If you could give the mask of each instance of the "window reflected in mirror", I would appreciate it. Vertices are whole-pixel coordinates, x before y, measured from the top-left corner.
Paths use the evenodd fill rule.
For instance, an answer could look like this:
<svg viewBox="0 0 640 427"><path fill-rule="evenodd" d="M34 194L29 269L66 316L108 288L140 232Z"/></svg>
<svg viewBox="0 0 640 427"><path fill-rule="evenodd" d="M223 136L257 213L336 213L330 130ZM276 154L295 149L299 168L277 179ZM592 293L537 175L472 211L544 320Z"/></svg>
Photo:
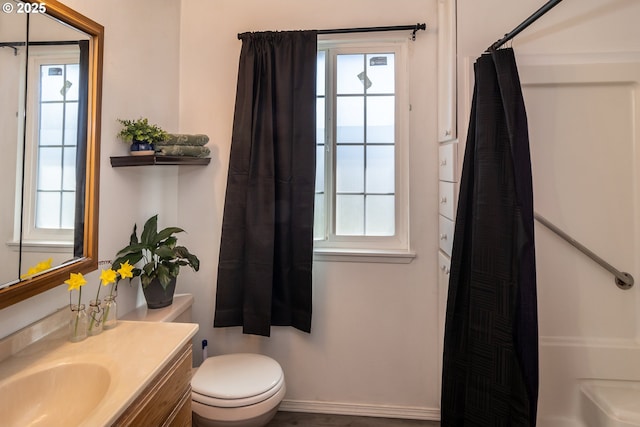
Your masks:
<svg viewBox="0 0 640 427"><path fill-rule="evenodd" d="M10 97L0 107L0 126L4 155L0 157L0 197L3 219L0 223L0 236L2 243L0 253L7 266L0 274L0 308L4 307L61 284L71 272L88 272L97 269L97 219L100 113L103 27L54 0L40 3L47 13L15 14L0 14L0 88L11 87Z"/></svg>
<svg viewBox="0 0 640 427"><path fill-rule="evenodd" d="M83 182L86 158L86 124L89 37L84 33L63 25L47 16L34 15L29 17L29 43L26 52L26 88L25 97L26 109L24 133L24 141L18 141L19 150L23 155L22 187L17 188L16 200L22 199L22 215L16 218L14 226L14 240L21 255L20 278L24 279L46 270L43 266L54 267L82 256L82 233L75 233L76 224L82 225L84 212L84 187ZM77 238L79 245L73 245Z"/></svg>

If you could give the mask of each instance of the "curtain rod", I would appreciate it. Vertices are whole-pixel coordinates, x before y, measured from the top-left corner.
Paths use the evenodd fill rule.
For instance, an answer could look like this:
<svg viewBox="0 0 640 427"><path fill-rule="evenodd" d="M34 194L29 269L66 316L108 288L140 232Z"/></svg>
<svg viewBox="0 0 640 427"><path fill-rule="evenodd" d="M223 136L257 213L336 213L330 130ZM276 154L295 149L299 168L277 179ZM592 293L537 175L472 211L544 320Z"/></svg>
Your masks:
<svg viewBox="0 0 640 427"><path fill-rule="evenodd" d="M317 34L333 34L356 33L370 32L393 31L412 30L412 39L416 40L415 39L417 31L422 30L426 30L426 23L418 23L413 25L391 26L371 27L351 28L335 29L331 29L317 30ZM248 34L246 33L238 33L238 39L241 39L243 34Z"/></svg>
<svg viewBox="0 0 640 427"><path fill-rule="evenodd" d="M67 41L33 41L29 42L29 46L39 46L60 45L78 45L80 41L76 40L69 40ZM19 41L21 42L0 42L0 47L12 47L19 46L21 47L26 45L26 42Z"/></svg>
<svg viewBox="0 0 640 427"><path fill-rule="evenodd" d="M492 51L497 49L507 42L512 39L518 34L562 1L563 0L550 0L544 5L525 20L510 32L506 34L503 38L497 41L487 48L486 51Z"/></svg>
<svg viewBox="0 0 640 427"><path fill-rule="evenodd" d="M77 41L43 41L39 42L29 42L29 45L41 46L48 45L77 45L80 43ZM14 56L17 56L18 51L18 47L22 47L26 45L26 42L0 42L0 48L7 47L13 49L14 53Z"/></svg>

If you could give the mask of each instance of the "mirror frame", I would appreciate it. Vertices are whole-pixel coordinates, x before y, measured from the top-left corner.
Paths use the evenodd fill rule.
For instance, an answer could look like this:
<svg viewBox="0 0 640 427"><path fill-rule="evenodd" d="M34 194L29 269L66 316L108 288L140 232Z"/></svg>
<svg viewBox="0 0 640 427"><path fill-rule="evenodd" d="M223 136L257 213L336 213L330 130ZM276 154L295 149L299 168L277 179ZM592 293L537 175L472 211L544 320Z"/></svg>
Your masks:
<svg viewBox="0 0 640 427"><path fill-rule="evenodd" d="M104 27L56 0L36 1L46 6L46 14L61 22L84 32L90 36L91 41L89 71L89 90L87 142L87 164L85 180L86 184L85 191L84 254L82 258L55 267L34 277L23 280L0 290L0 309L7 307L60 285L69 278L70 273L87 273L98 269L98 233L99 201L100 145L101 121L102 78L104 31Z"/></svg>

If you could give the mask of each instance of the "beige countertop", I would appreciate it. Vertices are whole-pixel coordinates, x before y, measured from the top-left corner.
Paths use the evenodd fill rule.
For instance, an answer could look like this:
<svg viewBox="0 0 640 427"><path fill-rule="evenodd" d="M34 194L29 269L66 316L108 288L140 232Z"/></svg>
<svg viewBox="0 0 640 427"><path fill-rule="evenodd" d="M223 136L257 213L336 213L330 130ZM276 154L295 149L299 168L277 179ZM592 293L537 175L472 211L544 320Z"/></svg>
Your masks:
<svg viewBox="0 0 640 427"><path fill-rule="evenodd" d="M0 415L11 408L2 408L2 402L7 400L3 394L9 392L2 386L22 377L63 364L84 363L99 364L109 371L109 384L105 395L80 425L88 427L108 426L113 423L185 344L190 343L198 328L198 324L184 323L164 323L125 321L120 320L115 328L107 330L96 336L90 336L82 342L73 343L68 341L66 327L38 340L3 359L0 363ZM85 387L84 383L78 383L78 387Z"/></svg>

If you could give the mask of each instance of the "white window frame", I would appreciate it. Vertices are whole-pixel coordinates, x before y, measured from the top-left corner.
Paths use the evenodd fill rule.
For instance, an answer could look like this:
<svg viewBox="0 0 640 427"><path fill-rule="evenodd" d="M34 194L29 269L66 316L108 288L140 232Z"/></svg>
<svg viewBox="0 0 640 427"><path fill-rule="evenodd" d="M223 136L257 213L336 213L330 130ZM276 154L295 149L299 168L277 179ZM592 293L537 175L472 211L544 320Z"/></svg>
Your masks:
<svg viewBox="0 0 640 427"><path fill-rule="evenodd" d="M73 50L66 46L53 47L48 45L44 50L34 46L29 48L28 71L28 86L27 111L31 111L26 127L25 167L24 178L24 205L22 231L22 247L28 249L39 250L43 248L55 252L67 252L74 244L74 229L47 229L35 227L36 201L37 172L38 164L38 145L37 141L39 124L40 74L40 65L59 64L77 64L79 57L78 49ZM19 217L16 226L19 230Z"/></svg>
<svg viewBox="0 0 640 427"><path fill-rule="evenodd" d="M410 106L408 92L409 75L408 70L408 39L396 37L367 37L361 34L355 38L351 36L324 38L319 35L318 50L327 50L326 61L326 88L327 98L334 97L336 92L334 59L336 54L395 53L395 95L396 99L395 116L395 234L391 236L340 236L335 234L335 143L334 138L335 124L335 115L332 102L325 101L327 118L325 122L325 210L324 215L326 220L324 238L314 240L314 260L323 261L375 262L408 263L416 256L410 248L409 223L409 121Z"/></svg>

